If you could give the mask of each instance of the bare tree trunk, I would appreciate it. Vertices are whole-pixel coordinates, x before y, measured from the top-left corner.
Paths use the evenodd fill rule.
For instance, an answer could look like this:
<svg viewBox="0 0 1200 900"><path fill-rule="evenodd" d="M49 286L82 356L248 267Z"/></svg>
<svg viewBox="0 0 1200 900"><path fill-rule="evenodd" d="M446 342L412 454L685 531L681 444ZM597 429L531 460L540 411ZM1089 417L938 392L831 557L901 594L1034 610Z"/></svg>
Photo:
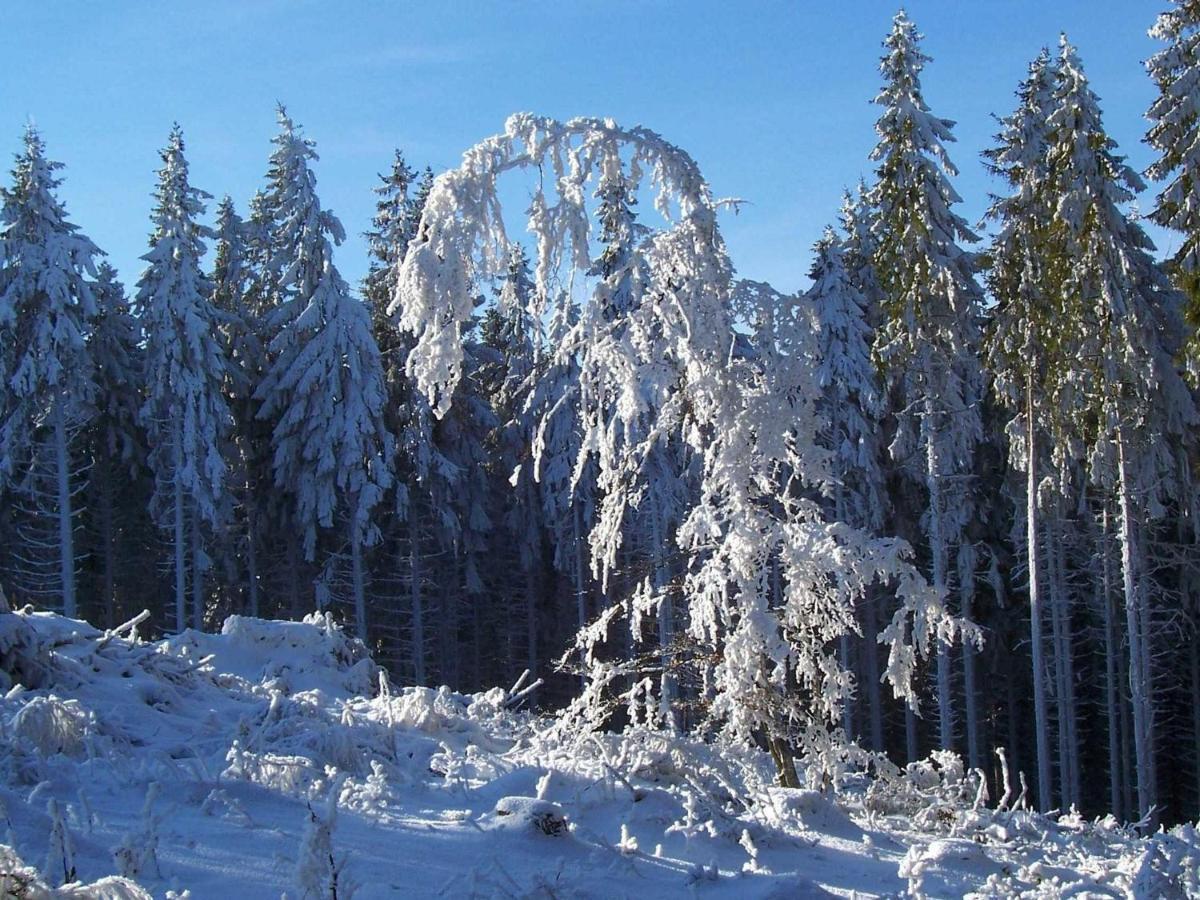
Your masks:
<svg viewBox="0 0 1200 900"><path fill-rule="evenodd" d="M943 516L941 490L942 486L938 450L938 430L933 401L931 397L925 401L925 434L927 465L927 486L930 504L929 521L929 537L932 560L932 575L933 587L948 600L947 587L947 551L943 527ZM954 718L951 677L951 662L950 649L946 642L939 640L937 651L937 694L939 717L939 744L942 749L953 750Z"/></svg>
<svg viewBox="0 0 1200 900"><path fill-rule="evenodd" d="M1111 592L1112 581L1111 562L1108 544L1110 527L1108 506L1105 500L1099 544L1101 574L1099 603L1103 614L1105 660L1105 692L1108 733L1108 748L1110 803L1112 813L1120 819L1126 814L1122 807L1121 778L1122 764L1120 746L1118 647Z"/></svg>
<svg viewBox="0 0 1200 900"><path fill-rule="evenodd" d="M976 682L975 647L970 641L964 641L962 649L964 678L964 702L966 717L967 758L969 766L974 769L981 769L977 686ZM974 549L968 543L959 547L958 562L958 577L963 617L968 620L972 619L975 582L975 560Z"/></svg>
<svg viewBox="0 0 1200 900"><path fill-rule="evenodd" d="M286 541L286 547L288 602L291 619L300 619L307 610L302 609L300 598L300 556L299 543L294 528L289 526Z"/></svg>
<svg viewBox="0 0 1200 900"><path fill-rule="evenodd" d="M74 619L78 613L76 596L74 536L70 470L70 462L64 401L61 396L55 399L53 410L57 484L57 496L60 554L60 581L62 596L63 615Z"/></svg>
<svg viewBox="0 0 1200 900"><path fill-rule="evenodd" d="M1153 751L1153 699L1150 695L1148 635L1143 630L1145 625L1144 602L1138 581L1139 575L1135 568L1137 554L1126 448L1123 429L1118 429L1117 435L1120 517L1120 536L1129 651L1129 674L1136 766L1139 817L1147 816L1156 802Z"/></svg>
<svg viewBox="0 0 1200 900"><path fill-rule="evenodd" d="M776 767L778 781L780 787L797 789L801 787L795 767L795 761L791 748L785 740L777 737L768 738L768 745L771 755Z"/></svg>
<svg viewBox="0 0 1200 900"><path fill-rule="evenodd" d="M875 590L869 588L863 600L864 619L863 668L865 673L864 684L867 696L871 749L877 752L883 752L883 731L879 660L878 655L878 628L877 607L880 598Z"/></svg>
<svg viewBox="0 0 1200 900"><path fill-rule="evenodd" d="M248 496L246 500L247 534L247 590L248 614L253 617L260 617L259 582L257 551L257 519L253 499Z"/></svg>
<svg viewBox="0 0 1200 900"><path fill-rule="evenodd" d="M526 572L525 584L526 642L525 665L533 677L538 672L538 629L537 590L535 565L532 560Z"/></svg>
<svg viewBox="0 0 1200 900"><path fill-rule="evenodd" d="M1195 629L1195 622L1194 629L1191 636L1189 649L1192 696L1192 710L1193 740L1197 797L1198 804L1200 804L1200 636Z"/></svg>
<svg viewBox="0 0 1200 900"><path fill-rule="evenodd" d="M204 600L204 572L202 539L200 515L193 500L190 511L191 527L192 610L193 626L197 631L203 631L205 607Z"/></svg>
<svg viewBox="0 0 1200 900"><path fill-rule="evenodd" d="M580 505L572 503L572 550L574 557L574 575L576 599L576 615L578 628L580 632L587 624L587 609L586 578ZM580 673L580 688L586 687L587 675Z"/></svg>
<svg viewBox="0 0 1200 900"><path fill-rule="evenodd" d="M408 559L410 580L411 624L411 636L415 683L420 686L426 686L424 614L421 592L421 577L419 546L419 531L414 501L410 499L408 514L409 536L409 555Z"/></svg>
<svg viewBox="0 0 1200 900"><path fill-rule="evenodd" d="M115 580L116 558L115 520L113 486L109 478L111 474L106 465L104 475L104 482L99 485L98 508L97 513L100 525L100 538L102 557L102 596L103 614L105 627L110 629L116 626Z"/></svg>
<svg viewBox="0 0 1200 900"><path fill-rule="evenodd" d="M358 500L355 504L356 511L350 518L351 571L351 575L355 614L355 629L356 635L362 642L367 642L367 620L362 551L362 530L357 523L357 508Z"/></svg>
<svg viewBox="0 0 1200 900"><path fill-rule="evenodd" d="M1033 409L1033 382L1031 374L1026 381L1026 434L1027 468L1026 546L1029 585L1036 749L1039 808L1044 812L1051 808L1051 775L1044 673L1041 596L1038 543L1037 461Z"/></svg>
<svg viewBox="0 0 1200 900"><path fill-rule="evenodd" d="M182 478L182 427L180 422L174 421L172 434L174 458L173 463L174 511L175 622L176 630L183 631L186 627L186 570L184 493Z"/></svg>

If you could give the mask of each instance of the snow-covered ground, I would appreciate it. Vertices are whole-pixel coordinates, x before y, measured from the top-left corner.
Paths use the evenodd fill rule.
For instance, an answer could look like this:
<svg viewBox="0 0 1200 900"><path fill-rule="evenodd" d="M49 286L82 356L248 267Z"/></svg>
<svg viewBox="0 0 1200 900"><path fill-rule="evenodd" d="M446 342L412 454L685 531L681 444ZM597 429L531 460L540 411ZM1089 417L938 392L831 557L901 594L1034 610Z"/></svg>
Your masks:
<svg viewBox="0 0 1200 900"><path fill-rule="evenodd" d="M230 618L219 635L190 632L162 641L142 642L132 627L110 634L61 616L26 611L0 614L0 880L17 896L58 896L235 898L324 897L335 871L338 897L654 897L995 896L1199 896L1200 842L1191 826L1143 839L1112 822L1032 815L1021 807L1018 790L990 802L951 756L902 772L874 769L870 781L836 750L813 755L806 775L826 791L777 789L766 754L651 731L583 736L519 710L521 696L501 689L470 697L443 690L392 688L357 643L319 614L302 623ZM76 879L97 885L47 893L73 865Z"/></svg>

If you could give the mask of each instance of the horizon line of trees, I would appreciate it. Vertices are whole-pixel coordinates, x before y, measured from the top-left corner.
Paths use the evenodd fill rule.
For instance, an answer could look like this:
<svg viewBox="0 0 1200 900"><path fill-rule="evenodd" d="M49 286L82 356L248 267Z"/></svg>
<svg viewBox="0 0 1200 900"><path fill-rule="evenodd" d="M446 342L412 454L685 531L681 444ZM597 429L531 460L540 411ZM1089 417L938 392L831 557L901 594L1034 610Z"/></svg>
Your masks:
<svg viewBox="0 0 1200 900"><path fill-rule="evenodd" d="M500 210L463 200L471 161L439 178L412 170L399 150L381 179L368 238L372 265L356 296L332 261L345 230L316 194L315 146L280 106L265 182L242 219L227 195L204 225L210 196L192 185L178 125L162 151L145 266L131 295L57 199L61 176L32 127L0 199L0 582L10 597L112 627L148 606L162 631L213 627L229 614L291 617L333 607L398 681L475 689L530 673L547 679L539 700L548 709L588 696L629 701L608 719L708 728L713 716L742 723L782 756L817 721L904 762L941 747L992 773L996 746L1032 777L1037 806L1192 819L1200 806L1200 494L1193 479L1200 417L1200 1L1180 0L1152 29L1165 46L1146 65L1157 87L1147 140L1159 157L1145 175L1163 185L1149 219L1183 236L1178 252L1162 262L1127 206L1145 186L1110 139L1077 50L1065 39L1033 60L983 162L997 178L987 247L954 209L953 123L930 112L919 79L927 62L915 25L901 11L884 43L873 179L846 195L839 222L815 244L811 288L792 296L733 278L731 265L694 275L671 230L639 216L643 170L677 158L599 123L580 129L578 197L553 205L538 186L529 211L537 246L447 243L451 220L493 229ZM696 282L726 322L734 394L702 393L664 311ZM872 537L922 571L935 607L970 625L938 627L924 657L895 635L905 570L850 555L842 526ZM421 292L450 252L495 257L439 286L455 307L441 311ZM708 396L727 397L729 429L691 409ZM881 690L897 674L914 680L919 706ZM554 276L554 235L580 282ZM430 356L425 341L445 327L458 343ZM755 603L723 608L713 596L744 595L753 581ZM740 545L712 538L726 524L747 526ZM835 588L842 605L803 604ZM726 259L712 235L708 261ZM775 622L777 646L756 617Z"/></svg>

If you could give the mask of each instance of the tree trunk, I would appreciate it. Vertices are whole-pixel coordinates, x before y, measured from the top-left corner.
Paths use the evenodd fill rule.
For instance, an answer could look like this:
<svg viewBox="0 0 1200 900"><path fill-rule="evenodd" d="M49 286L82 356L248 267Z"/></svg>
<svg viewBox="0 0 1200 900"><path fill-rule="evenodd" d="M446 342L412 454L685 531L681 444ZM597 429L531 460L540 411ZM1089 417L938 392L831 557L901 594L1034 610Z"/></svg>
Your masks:
<svg viewBox="0 0 1200 900"><path fill-rule="evenodd" d="M356 636L365 643L367 639L366 605L362 553L362 531L357 522L357 500L355 506L355 513L350 518L351 573L353 597L355 614L355 628Z"/></svg>
<svg viewBox="0 0 1200 900"><path fill-rule="evenodd" d="M1129 676L1134 738L1139 817L1147 817L1156 801L1153 752L1153 701L1150 695L1148 635L1143 630L1145 622L1142 593L1138 583L1139 576L1135 568L1137 555L1127 456L1123 429L1117 429L1118 485L1120 509L1120 538L1129 651Z"/></svg>
<svg viewBox="0 0 1200 900"><path fill-rule="evenodd" d="M878 650L878 623L876 606L880 598L874 589L868 588L863 601L864 620L863 665L865 676L863 680L867 696L871 749L877 752L882 752L884 748L883 737L883 727Z"/></svg>
<svg viewBox="0 0 1200 900"><path fill-rule="evenodd" d="M928 398L925 405L925 433L927 468L927 486L930 504L929 523L929 537L932 560L932 575L933 587L945 598L948 606L946 548L942 518L941 477L938 450L938 427L933 398ZM954 733L953 706L951 679L951 659L948 644L944 641L939 641L937 651L937 695L939 715L939 744L942 749L952 750Z"/></svg>
<svg viewBox="0 0 1200 900"><path fill-rule="evenodd" d="M576 598L576 617L580 632L587 625L587 609L586 578L581 515L578 503L572 503L572 533L573 543L572 550L574 557L574 575ZM580 673L580 688L586 687L587 675Z"/></svg>
<svg viewBox="0 0 1200 900"><path fill-rule="evenodd" d="M783 739L771 736L768 740L768 746L773 760L776 766L778 783L780 787L798 789L801 785L796 771L794 756L788 743Z"/></svg>
<svg viewBox="0 0 1200 900"><path fill-rule="evenodd" d="M1033 382L1031 374L1026 381L1026 432L1027 472L1026 543L1029 586L1035 727L1039 809L1044 812L1051 808L1051 772L1044 674L1041 598L1038 541L1037 463L1033 409Z"/></svg>
<svg viewBox="0 0 1200 900"><path fill-rule="evenodd" d="M1101 574L1099 603L1103 616L1105 663L1105 692L1108 740L1109 785L1111 811L1119 820L1124 817L1125 811L1122 807L1121 778L1122 764L1120 746L1118 647L1111 592L1112 578L1109 548L1109 509L1106 501L1101 514L1102 521L1099 545Z"/></svg>
<svg viewBox="0 0 1200 900"><path fill-rule="evenodd" d="M964 641L962 647L964 682L964 702L966 717L966 736L968 765L974 769L981 769L978 705L975 648L971 641ZM972 606L975 586L974 551L970 545L962 544L959 550L959 584L961 599L961 612L964 619L971 620L973 613Z"/></svg>
<svg viewBox="0 0 1200 900"><path fill-rule="evenodd" d="M415 506L415 500L410 492L410 499L408 511L409 539L409 559L412 651L415 683L419 686L426 686L424 615L421 592L421 578L419 548L419 534Z"/></svg>
<svg viewBox="0 0 1200 900"><path fill-rule="evenodd" d="M676 689L674 677L671 671L671 661L669 649L673 638L674 621L672 599L665 588L669 580L667 576L664 549L665 537L661 512L656 506L650 511L653 570L652 582L655 592L660 596L657 619L657 624L661 671L660 682L660 715L668 726L675 728L674 704Z"/></svg>
<svg viewBox="0 0 1200 900"><path fill-rule="evenodd" d="M1066 485L1061 483L1055 502L1055 539L1053 547L1048 547L1048 555L1053 561L1052 601L1053 605L1057 669L1060 673L1059 691L1060 724L1063 779L1062 788L1063 808L1080 803L1079 755L1076 722L1077 718L1074 682L1073 636L1071 624L1071 593L1066 581L1066 565L1063 549L1065 530L1062 503Z"/></svg>
<svg viewBox="0 0 1200 900"><path fill-rule="evenodd" d="M193 627L198 631L203 631L205 607L203 594L204 582L203 572L204 568L202 557L203 553L200 516L194 500L191 506L191 537L192 601Z"/></svg>
<svg viewBox="0 0 1200 900"><path fill-rule="evenodd" d="M172 438L173 442L174 531L175 623L177 631L183 631L186 627L187 618L186 609L186 566L184 493L182 477L182 457L183 443L181 423L177 419L173 424Z"/></svg>
<svg viewBox="0 0 1200 900"><path fill-rule="evenodd" d="M105 627L110 629L116 626L115 578L116 562L115 517L111 466L106 464L103 468L103 482L99 485L98 506L97 514L100 526L100 538L102 557L102 602Z"/></svg>
<svg viewBox="0 0 1200 900"><path fill-rule="evenodd" d="M63 615L73 619L78 615L76 595L75 572L74 529L71 488L69 449L63 397L59 396L55 399L53 412L57 484L57 493L60 557L60 579L62 598Z"/></svg>
<svg viewBox="0 0 1200 900"><path fill-rule="evenodd" d="M299 619L308 611L301 608L300 593L300 554L298 538L294 528L289 523L286 547L288 602L291 617L294 621Z"/></svg>
<svg viewBox="0 0 1200 900"><path fill-rule="evenodd" d="M260 617L260 611L258 563L257 556L257 522L253 499L248 491L246 501L247 541L247 590L248 614L253 617Z"/></svg>

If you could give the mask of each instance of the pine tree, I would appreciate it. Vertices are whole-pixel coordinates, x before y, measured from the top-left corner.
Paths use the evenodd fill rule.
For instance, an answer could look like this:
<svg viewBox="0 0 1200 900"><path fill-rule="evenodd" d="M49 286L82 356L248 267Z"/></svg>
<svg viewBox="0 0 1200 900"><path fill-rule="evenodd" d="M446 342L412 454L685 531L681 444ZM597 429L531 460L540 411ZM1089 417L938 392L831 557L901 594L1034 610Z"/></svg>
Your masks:
<svg viewBox="0 0 1200 900"><path fill-rule="evenodd" d="M1145 139L1160 155L1146 172L1151 179L1169 182L1158 195L1150 218L1157 224L1182 234L1182 242L1170 259L1169 265L1177 283L1190 298L1185 313L1192 330L1187 352L1189 372L1194 382L1200 383L1200 289L1200 4L1194 0L1173 0L1175 7L1160 15L1150 32L1151 37L1169 44L1148 59L1146 66L1160 93L1146 113L1152 124Z"/></svg>
<svg viewBox="0 0 1200 900"><path fill-rule="evenodd" d="M314 149L281 107L280 129L273 158L278 217L275 247L283 259L282 302L268 314L270 362L254 396L262 403L258 416L274 423L272 435L274 483L290 499L292 520L301 535L305 559L315 560L319 531L333 527L337 518L344 526L350 555L352 596L356 633L366 637L367 619L363 549L377 538L369 517L390 483L391 438L383 426L384 386L379 351L371 334L369 313L363 303L352 296L333 263L333 243L345 239L339 220L320 206L309 161L317 159Z"/></svg>
<svg viewBox="0 0 1200 900"><path fill-rule="evenodd" d="M952 206L960 200L948 179L956 173L943 145L953 139L951 121L932 116L921 92L920 75L929 58L921 50L917 28L901 10L884 45L887 52L880 65L885 84L875 102L885 108L875 127L880 139L871 157L878 165L869 203L877 213L872 229L878 242L873 263L883 296L884 320L876 338L876 352L903 399L898 434L890 449L894 459L905 459L919 447L929 508L926 529L931 560L931 581L937 591L949 591L951 552L965 523L966 505L961 487L981 432L978 404L980 379L976 357L981 296L974 280L978 260L958 244L978 240ZM951 749L954 739L953 696L949 648L943 641L938 648L937 679L940 747Z"/></svg>
<svg viewBox="0 0 1200 900"><path fill-rule="evenodd" d="M65 616L78 615L75 495L82 489L82 474L74 453L78 433L94 417L95 373L88 342L97 310L91 282L99 249L71 223L55 193L62 181L56 174L62 165L46 159L41 136L31 127L26 130L23 152L17 156L12 187L4 190L0 242L0 360L4 366L5 399L0 410L0 482L23 498L20 502L28 511L26 536L18 564L28 589L54 597ZM54 521L56 534L41 534L39 524ZM45 559L45 550L56 551L57 560Z"/></svg>
<svg viewBox="0 0 1200 900"><path fill-rule="evenodd" d="M148 396L140 414L151 448L149 463L156 479L150 510L158 526L171 531L175 597L174 626L181 631L187 622L186 599L189 572L191 580L191 624L201 630L205 619L204 575L210 561L204 549L204 528L214 531L220 527L228 467L223 451L231 417L223 392L227 366L220 340L211 282L202 272L203 240L211 231L197 221L205 209L203 202L209 195L190 185L181 129L175 125L163 152L152 220L151 250L143 258L148 264L139 281L136 301L145 339L145 381Z"/></svg>

